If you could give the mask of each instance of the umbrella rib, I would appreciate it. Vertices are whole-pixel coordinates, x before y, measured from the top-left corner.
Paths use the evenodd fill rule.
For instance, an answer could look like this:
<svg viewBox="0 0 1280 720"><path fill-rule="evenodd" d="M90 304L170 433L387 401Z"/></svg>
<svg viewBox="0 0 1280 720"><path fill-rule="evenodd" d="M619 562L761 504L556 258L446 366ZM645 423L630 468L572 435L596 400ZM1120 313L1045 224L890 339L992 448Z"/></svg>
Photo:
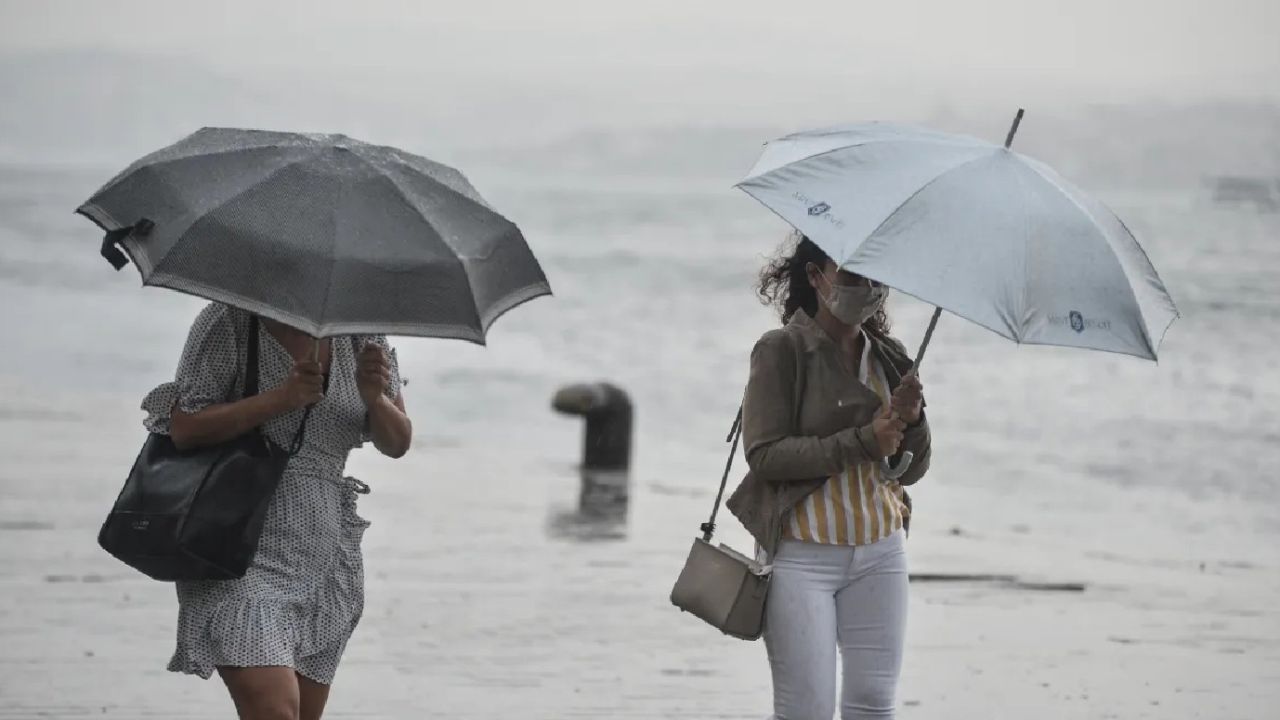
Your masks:
<svg viewBox="0 0 1280 720"><path fill-rule="evenodd" d="M329 255L329 271L323 297L323 304L318 325L323 327L328 319L331 296L338 264L336 259L338 244L338 210L345 196L346 185L339 182L338 202L333 203L329 209L330 222L332 226L331 239L331 249Z"/></svg>
<svg viewBox="0 0 1280 720"><path fill-rule="evenodd" d="M139 161L103 185L94 195L95 197L113 187L123 179L151 169L174 164L183 161L199 159L215 155L222 156L244 152L260 151L268 146L257 146L252 148L243 148L220 151L203 155L193 154L147 164ZM88 218L104 230L112 230L124 227L126 223L122 222L103 206L94 203L90 200L81 205L75 212ZM155 269L146 253L142 252L135 252L137 243L135 238L129 236L124 238L121 244L142 277L143 283ZM239 193L226 201L233 199L243 193ZM263 180L272 177L270 173Z"/></svg>
<svg viewBox="0 0 1280 720"><path fill-rule="evenodd" d="M1001 338L1013 341L1019 347L1026 346L1059 347L1069 349L1078 349L1110 353L1147 360L1152 360L1154 356L1150 357L1132 352L1107 348L1082 345L1068 345L1057 343L1029 340L1020 340L1015 337L1010 337L973 318L966 314L947 309L948 313L965 320L975 326ZM895 288L895 291L912 297L926 304L938 306L937 303L919 294Z"/></svg>
<svg viewBox="0 0 1280 720"><path fill-rule="evenodd" d="M442 180L437 179L419 169L408 162L401 156L406 153L392 152L387 160L402 170L406 170L414 174L425 175L430 178L437 184L454 193L496 215L501 215L485 201L460 171L453 167L418 156L412 156L417 160L421 160L433 166L437 166L443 171L457 175L457 179L471 187L477 197L473 198L454 189ZM386 149L396 151L395 147Z"/></svg>
<svg viewBox="0 0 1280 720"><path fill-rule="evenodd" d="M541 281L516 289L491 305L487 319L482 313L481 318L483 333L487 334L488 329L501 317L508 312L525 303L542 296L553 296L549 283L545 281Z"/></svg>
<svg viewBox="0 0 1280 720"><path fill-rule="evenodd" d="M1158 355L1158 350L1163 343L1165 337L1175 321L1181 318L1181 314L1168 290L1161 279L1161 286L1164 290L1164 294L1169 304L1169 309L1172 310L1172 315L1161 330L1159 338L1152 349L1153 356ZM1155 272L1153 263L1151 263L1149 256L1142 244L1137 242L1136 238L1123 220L1112 212L1112 216L1115 218L1134 241L1147 264L1151 268L1153 273ZM1150 335L1150 327L1146 326L1147 320L1145 315L1140 313L1146 330ZM1111 212L1109 208L1106 209Z"/></svg>
<svg viewBox="0 0 1280 720"><path fill-rule="evenodd" d="M228 305L279 321L284 324L307 332L311 323L306 318L290 313L283 312L259 301L203 282L193 281L177 276L161 274L151 283L146 284L152 287L162 287L200 299Z"/></svg>
<svg viewBox="0 0 1280 720"><path fill-rule="evenodd" d="M291 146L267 143L262 143L249 146L243 145L210 151L188 152L162 160L151 159L170 148L162 149L144 156L110 179L94 194L95 196L112 187L126 177L145 169L192 159L258 151L275 148L282 149L288 148L307 149L302 145ZM225 128L204 127L178 141L177 144L185 143L201 133L212 130L225 130ZM251 132L232 128L233 131Z"/></svg>
<svg viewBox="0 0 1280 720"><path fill-rule="evenodd" d="M233 148L209 152L186 154L147 163L140 166L127 174L131 175L138 172L166 167L180 162L218 157L219 158L247 153L259 152L271 149L279 148L283 146L273 146L265 145L261 146Z"/></svg>
<svg viewBox="0 0 1280 720"><path fill-rule="evenodd" d="M1015 337L1008 336L978 320L968 314L945 308L944 309L949 313L997 336L1007 340L1011 340L1018 344L1023 344ZM918 293L894 288L895 291L909 296L915 298L923 303L937 307L941 307L940 304Z"/></svg>
<svg viewBox="0 0 1280 720"><path fill-rule="evenodd" d="M1015 174L1018 185L1025 201L1019 206L1022 210L1023 228L1023 245L1024 258L1022 299L1018 321L1018 330L1015 342L1023 344L1025 329L1024 324L1026 320L1029 303L1030 284L1027 279L1030 277L1032 233L1030 231L1030 222L1026 209L1027 188L1020 174Z"/></svg>
<svg viewBox="0 0 1280 720"><path fill-rule="evenodd" d="M756 179L798 163L807 162L835 153L874 144L904 143L915 144L922 141L912 139L896 138L869 138L861 141L840 146L795 159L760 173L750 175L735 185L737 187ZM938 142L934 144L961 147L968 147L968 145L955 143ZM985 149L992 150L999 149L998 146L987 143ZM984 142L975 140L978 147L982 147Z"/></svg>
<svg viewBox="0 0 1280 720"><path fill-rule="evenodd" d="M859 247L873 237L901 212L905 206L930 187L947 175L983 159L989 159L994 154L984 154L957 164L940 172L928 181L924 183L906 198L891 212L859 243Z"/></svg>
<svg viewBox="0 0 1280 720"><path fill-rule="evenodd" d="M156 263L152 267L151 273L160 271L168 259L174 255L173 251L185 238L193 225L229 204L247 194L263 184L273 179L280 174L306 160L308 158L295 158L268 173L253 184L223 199L203 212L200 216L195 218L178 236L172 248Z"/></svg>
<svg viewBox="0 0 1280 720"><path fill-rule="evenodd" d="M493 215L510 224L515 225L509 219L486 205L478 202L463 193L457 191L440 181L430 178L433 183L450 195L473 207ZM412 206L413 202L400 184L398 178L390 174L384 173L382 175L390 180L408 203ZM418 172L410 166L401 162L407 169ZM483 259L489 257L486 255L478 259Z"/></svg>
<svg viewBox="0 0 1280 720"><path fill-rule="evenodd" d="M386 180L400 197L404 203L414 210L424 223L435 232L445 246L454 252L454 259L461 268L464 275L467 279L468 293L477 321L481 322L483 334L483 315L476 300L473 282L466 264L456 250L445 238L445 234L441 232L433 225L428 217L420 210L394 176L383 171L374 164L359 155L355 154L366 166L375 171L376 176ZM460 197L466 198L460 194L454 193Z"/></svg>
<svg viewBox="0 0 1280 720"><path fill-rule="evenodd" d="M1022 163L1055 188L1073 204L1096 227L1100 225L1096 216L1053 178L1042 172L1033 163ZM1158 345L1154 345L1151 331L1141 304L1137 298L1132 279L1125 272L1126 287L1138 311L1138 316L1142 326L1143 337L1154 357L1157 353ZM1154 269L1146 252L1128 227L1112 212L1104 204L1104 209L1120 224L1129 238L1139 249L1148 267ZM1115 247L1108 241L1106 245L1120 267L1125 268ZM1180 317L1175 305L1174 310L1175 318ZM1171 319L1164 332L1173 324Z"/></svg>

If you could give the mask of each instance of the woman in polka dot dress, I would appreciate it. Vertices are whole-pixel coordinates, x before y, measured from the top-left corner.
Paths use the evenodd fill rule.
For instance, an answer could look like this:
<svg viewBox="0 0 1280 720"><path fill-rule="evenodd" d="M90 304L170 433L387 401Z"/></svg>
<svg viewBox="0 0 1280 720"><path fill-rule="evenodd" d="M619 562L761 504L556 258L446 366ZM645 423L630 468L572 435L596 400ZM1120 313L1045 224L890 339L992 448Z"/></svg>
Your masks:
<svg viewBox="0 0 1280 720"><path fill-rule="evenodd" d="M316 361L314 338L265 318L258 321L260 394L243 399L243 378L251 316L246 311L215 303L203 309L192 326L174 381L154 389L143 402L148 430L168 434L179 448L218 444L259 426L274 443L288 447L308 405L313 405L300 452L290 460L268 510L257 553L245 576L237 580L177 582L179 610L177 645L168 670L210 677L216 669L223 679L242 719L320 719L342 652L363 610L363 572L359 541L368 523L356 513L356 497L363 484L342 474L348 453L370 439L385 456L400 457L409 449L412 427L404 409L395 354L383 336L324 339Z"/></svg>

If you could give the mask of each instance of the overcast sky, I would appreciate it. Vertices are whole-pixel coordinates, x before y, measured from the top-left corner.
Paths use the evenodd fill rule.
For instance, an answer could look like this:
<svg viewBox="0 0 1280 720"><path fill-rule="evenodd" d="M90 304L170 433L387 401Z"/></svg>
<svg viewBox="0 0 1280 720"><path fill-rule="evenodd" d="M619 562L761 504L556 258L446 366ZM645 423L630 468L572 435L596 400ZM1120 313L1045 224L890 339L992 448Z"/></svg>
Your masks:
<svg viewBox="0 0 1280 720"><path fill-rule="evenodd" d="M1028 148L1059 142L1067 132L1115 136L1116 142L1131 143L1136 133L1234 142L1230 158L1258 156L1275 165L1276 111L1192 105L1220 100L1280 103L1280 0L817 0L809 2L742 0L364 0L358 1L0 0L0 159L72 157L119 161L207 124L334 131L446 154L454 147L506 147L598 128L741 127L762 138L776 131L871 119L939 124L949 130L1000 137L1016 107L1028 107L1034 119L1022 132ZM1139 114L1125 128L1112 128L1110 119L1076 122L1096 106L1132 106ZM1187 117L1196 111L1214 123Z"/></svg>
<svg viewBox="0 0 1280 720"><path fill-rule="evenodd" d="M302 2L260 0L231 2L0 0L0 46L17 51L98 48L182 56L233 72L264 67L429 72L561 83L578 78L588 83L614 72L696 77L717 72L759 72L774 77L852 74L942 86L970 83L1029 90L1046 84L1107 94L1135 94L1183 99L1224 95L1280 97L1280 0L941 0L914 2L703 0L521 0Z"/></svg>

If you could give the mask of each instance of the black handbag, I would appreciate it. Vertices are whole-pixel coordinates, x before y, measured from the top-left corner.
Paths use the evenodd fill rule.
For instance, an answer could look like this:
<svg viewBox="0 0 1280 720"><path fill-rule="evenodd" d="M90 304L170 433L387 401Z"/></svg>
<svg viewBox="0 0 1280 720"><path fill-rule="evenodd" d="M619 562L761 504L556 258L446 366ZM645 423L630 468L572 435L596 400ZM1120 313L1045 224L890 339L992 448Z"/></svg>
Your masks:
<svg viewBox="0 0 1280 720"><path fill-rule="evenodd" d="M288 452L273 442L258 427L222 444L182 451L177 449L168 435L153 433L146 440L113 507L99 532L98 543L110 554L155 580L225 580L243 577L253 559L270 502L290 458L298 452L311 410L308 406ZM251 318L243 398L258 394L258 318Z"/></svg>

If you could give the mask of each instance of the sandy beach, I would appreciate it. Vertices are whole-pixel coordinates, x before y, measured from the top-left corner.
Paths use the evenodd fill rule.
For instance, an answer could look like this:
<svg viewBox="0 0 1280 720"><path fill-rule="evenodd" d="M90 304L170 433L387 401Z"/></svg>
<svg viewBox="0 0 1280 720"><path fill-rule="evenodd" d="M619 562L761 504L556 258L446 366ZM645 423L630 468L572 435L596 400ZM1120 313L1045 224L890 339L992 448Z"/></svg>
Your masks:
<svg viewBox="0 0 1280 720"><path fill-rule="evenodd" d="M332 717L759 718L768 713L768 677L761 644L732 641L673 609L664 596L709 495L702 490L678 492L639 469L625 541L589 543L549 536L550 516L574 511L575 478L570 464L545 459L533 468L512 458L438 447L397 465L362 454L352 467L375 485L360 511L374 523L366 539L369 606L336 682ZM1030 581L1086 583L1084 593L1021 589L989 583L918 583L913 587L907 660L902 686L902 717L1191 718L1264 718L1280 696L1280 615L1270 601L1280 589L1269 521L1244 505L1198 502L1136 489L1100 491L1073 477L1039 478L1032 504L977 491L960 477L919 490L919 519L909 545L914 572L1014 573ZM31 418L45 396L9 382L3 389L11 403L2 424L6 462L0 520L0 664L0 717L216 718L230 711L219 684L171 675L161 669L172 645L172 588L138 577L95 548L93 534L114 489L89 468L126 464L138 437L125 399L106 394L86 398L108 421L63 452L50 455L55 439L77 425L62 412ZM559 437L567 460L577 437L567 423ZM477 498L502 497L494 512L476 513ZM115 399L123 409L105 415Z"/></svg>
<svg viewBox="0 0 1280 720"><path fill-rule="evenodd" d="M616 220L650 249L639 255L606 241L588 245L574 215L552 214L528 180L512 176L495 186L531 217L530 235L550 239L543 253L559 297L514 313L486 348L413 339L398 343L417 434L413 453L393 463L367 449L353 455L349 470L374 487L359 509L374 524L365 537L368 607L337 678L329 716L371 718L761 718L768 714L770 693L763 645L728 639L670 606L666 596L711 499L749 343L773 321L749 296L752 268L778 237L741 218L736 200L704 195L718 220L686 228L698 252L681 252L673 221ZM908 547L913 573L1013 574L1033 587L994 582L918 582L912 588L906 665L900 692L902 718L1268 718L1280 699L1280 584L1276 362L1266 350L1280 322L1266 290L1280 258L1266 241L1275 219L1207 210L1155 195L1134 201L1118 196L1141 229L1162 238L1151 250L1184 305L1161 364L1012 345L955 319L942 323L926 381L936 441L934 469L915 492L916 517ZM3 188L10 206L0 298L6 308L24 308L9 336L27 350L0 362L0 718L221 718L231 711L220 684L165 673L176 611L172 588L138 576L97 548L94 535L142 438L138 401L147 388L169 376L189 320L201 304L108 272L64 209L91 174L31 176L10 168ZM611 378L631 391L637 406L636 448L626 524L594 529L577 514L579 423L551 412L550 396L562 383ZM681 194L627 190L585 192L581 215L648 206L677 216L686 202ZM929 309L897 297L892 308L900 335L917 338ZM1211 223L1235 223L1234 250L1189 240ZM725 516L721 540L749 548L745 532ZM712 259L729 243L756 243L732 263ZM1034 583L1083 583L1083 593L1034 589ZM54 242L51 259L30 260L25 248ZM1209 344L1234 363L1206 363ZM1256 261L1248 266L1227 259L1247 251Z"/></svg>

